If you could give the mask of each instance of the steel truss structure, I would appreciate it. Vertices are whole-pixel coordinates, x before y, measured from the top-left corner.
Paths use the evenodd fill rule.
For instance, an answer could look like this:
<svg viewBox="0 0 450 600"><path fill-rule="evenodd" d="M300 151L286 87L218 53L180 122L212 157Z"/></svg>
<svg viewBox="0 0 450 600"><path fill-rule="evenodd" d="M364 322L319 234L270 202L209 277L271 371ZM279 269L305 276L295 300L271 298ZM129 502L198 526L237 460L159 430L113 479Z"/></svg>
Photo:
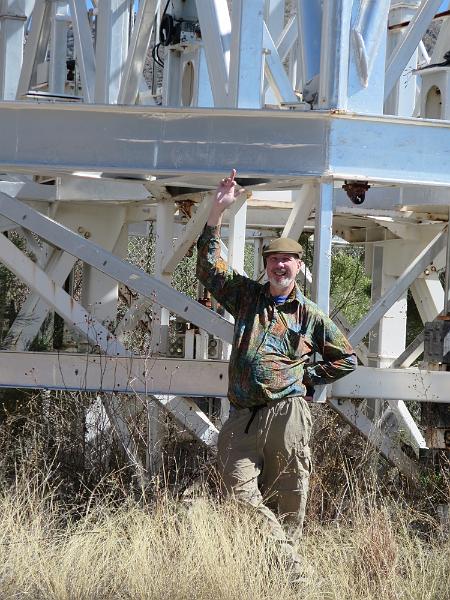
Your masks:
<svg viewBox="0 0 450 600"><path fill-rule="evenodd" d="M444 364L417 363L424 349L424 334L406 347L406 295L410 290L424 324L448 313L448 285L444 288L438 274L449 267L448 219L450 203L450 12L443 0L173 0L167 3L156 0L64 0L0 0L0 225L2 232L19 231L28 245L24 252L0 234L0 261L29 287L29 295L3 341L0 365L0 386L84 390L101 393L106 412L137 470L158 468L157 452L142 466L118 392L145 397L149 414L149 446L158 447L158 410L165 410L204 443L214 446L218 426L200 410L193 397L222 397L221 419L226 418L227 347L232 338L232 324L225 317L171 288L171 275L198 237L206 221L209 204L208 192L230 168L238 168L239 183L249 191L226 217L223 252L231 266L243 272L245 241L254 244L254 276L260 275L262 242L275 235L298 237L305 230L314 232L314 270L303 274L316 302L329 313L332 236L365 246L366 269L372 278L372 309L352 328L340 312L333 315L355 346L361 365L353 375L316 393L316 401L328 400L336 411L379 448L380 452L408 475L417 475L417 465L402 450L406 441L418 452L432 440L438 448L450 443L450 421L425 439L406 406L409 401L450 404L449 377ZM60 314L67 328L78 332L78 353L33 353L28 350L50 311ZM155 236L155 272L150 275L126 262L128 233L145 232L150 222ZM137 357L125 345L122 338L151 310L151 353ZM169 332L171 315L196 327L183 332L183 358L170 358ZM84 264L81 300L77 302L63 286L78 259ZM116 324L119 284L134 296L124 317ZM437 33L433 45L423 42L431 25ZM207 361L210 341L221 351Z"/></svg>

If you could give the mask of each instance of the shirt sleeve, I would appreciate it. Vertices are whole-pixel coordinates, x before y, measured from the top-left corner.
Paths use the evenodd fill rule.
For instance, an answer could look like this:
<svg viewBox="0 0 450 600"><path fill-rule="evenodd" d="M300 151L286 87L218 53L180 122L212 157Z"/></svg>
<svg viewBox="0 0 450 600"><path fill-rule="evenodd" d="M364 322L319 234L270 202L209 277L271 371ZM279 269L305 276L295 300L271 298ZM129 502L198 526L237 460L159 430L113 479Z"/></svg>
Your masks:
<svg viewBox="0 0 450 600"><path fill-rule="evenodd" d="M199 280L213 296L231 315L236 316L241 299L247 292L250 285L250 280L246 277L239 274L228 266L226 262L221 258L219 227L205 226L204 230L198 241L197 246L198 251L196 273Z"/></svg>
<svg viewBox="0 0 450 600"><path fill-rule="evenodd" d="M314 324L312 332L312 339L314 350L322 356L322 360L306 365L304 381L305 385L321 385L330 383L352 372L357 367L357 361L356 356L349 342L332 320L319 310L314 317Z"/></svg>

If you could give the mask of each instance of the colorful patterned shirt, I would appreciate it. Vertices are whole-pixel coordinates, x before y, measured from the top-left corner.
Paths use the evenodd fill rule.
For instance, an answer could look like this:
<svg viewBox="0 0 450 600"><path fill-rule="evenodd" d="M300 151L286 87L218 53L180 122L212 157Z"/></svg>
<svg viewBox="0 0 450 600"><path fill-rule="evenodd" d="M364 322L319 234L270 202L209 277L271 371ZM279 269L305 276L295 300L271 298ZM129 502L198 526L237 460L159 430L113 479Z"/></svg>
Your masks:
<svg viewBox="0 0 450 600"><path fill-rule="evenodd" d="M198 242L197 276L202 284L235 319L234 335L229 365L229 398L232 404L239 408L248 408L292 396L305 396L306 385L326 384L342 377L356 368L356 358L348 341L334 323L312 302L304 297L297 285L283 304L277 306L270 293L268 284L262 285L232 270L220 256L219 228L206 226ZM321 354L323 360L316 362L308 362L315 353Z"/></svg>

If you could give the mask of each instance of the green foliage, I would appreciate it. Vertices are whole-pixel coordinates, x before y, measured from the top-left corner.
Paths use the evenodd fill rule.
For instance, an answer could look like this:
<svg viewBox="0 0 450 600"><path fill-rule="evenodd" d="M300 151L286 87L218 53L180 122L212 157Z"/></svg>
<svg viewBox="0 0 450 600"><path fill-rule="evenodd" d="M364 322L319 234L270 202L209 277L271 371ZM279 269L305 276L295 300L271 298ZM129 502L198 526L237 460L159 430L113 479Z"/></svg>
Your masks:
<svg viewBox="0 0 450 600"><path fill-rule="evenodd" d="M341 311L352 325L357 323L369 310L371 303L371 279L365 274L363 260L364 260L363 251L358 248L351 247L349 248L340 248L333 252L331 271L331 297L334 304L334 308L333 313Z"/></svg>
<svg viewBox="0 0 450 600"><path fill-rule="evenodd" d="M407 317L406 340L406 347L423 331L423 323L414 300L410 291L408 289L407 300Z"/></svg>
<svg viewBox="0 0 450 600"><path fill-rule="evenodd" d="M0 341L4 338L16 316L27 294L27 287L14 276L12 272L7 269L4 265L0 264ZM7 234L8 238L21 250L25 252L26 246L24 239L14 232Z"/></svg>
<svg viewBox="0 0 450 600"><path fill-rule="evenodd" d="M334 248L332 254L330 284L330 293L334 308L331 315L342 312L351 325L356 324L369 310L371 303L371 279L366 274L364 268L364 247L346 245L341 247ZM300 241L304 249L303 259L308 269L313 270L314 243L310 241L310 235L302 234ZM307 288L303 286L305 295L309 296Z"/></svg>
<svg viewBox="0 0 450 600"><path fill-rule="evenodd" d="M178 265L175 270L172 277L172 284L175 289L196 300L198 295L197 290L197 280L195 274L197 255L197 251L195 247L193 247L191 253L184 257L182 261Z"/></svg>

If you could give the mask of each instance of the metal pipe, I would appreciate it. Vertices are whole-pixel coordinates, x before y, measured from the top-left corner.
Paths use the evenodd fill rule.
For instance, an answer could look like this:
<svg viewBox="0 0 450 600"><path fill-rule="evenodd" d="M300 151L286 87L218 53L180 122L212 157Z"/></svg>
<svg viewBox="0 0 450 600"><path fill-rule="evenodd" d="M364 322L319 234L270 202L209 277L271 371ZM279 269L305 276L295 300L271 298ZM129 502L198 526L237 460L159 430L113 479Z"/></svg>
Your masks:
<svg viewBox="0 0 450 600"><path fill-rule="evenodd" d="M450 208L449 210L449 224L447 227L447 235L446 258L446 271L445 276L444 299L444 308L443 313L446 317L449 313L449 300L450 278Z"/></svg>

